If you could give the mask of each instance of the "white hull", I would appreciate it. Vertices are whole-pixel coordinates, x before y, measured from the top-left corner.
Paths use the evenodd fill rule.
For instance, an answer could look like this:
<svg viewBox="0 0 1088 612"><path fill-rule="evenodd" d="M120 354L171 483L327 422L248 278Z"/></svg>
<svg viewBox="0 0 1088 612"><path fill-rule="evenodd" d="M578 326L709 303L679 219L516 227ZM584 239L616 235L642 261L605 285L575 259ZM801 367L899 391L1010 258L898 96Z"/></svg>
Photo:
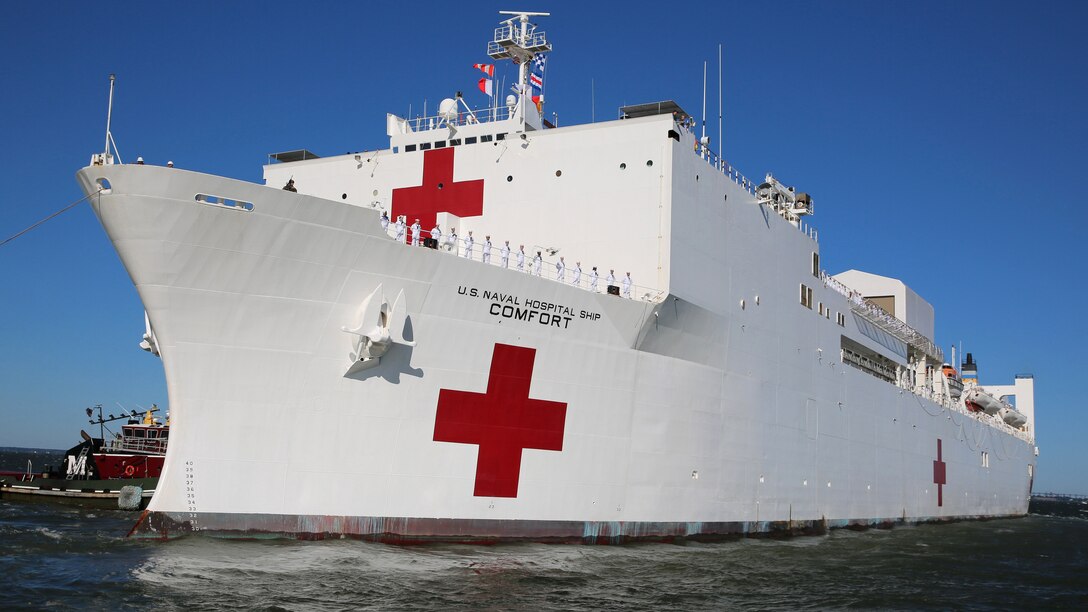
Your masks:
<svg viewBox="0 0 1088 612"><path fill-rule="evenodd" d="M857 328L848 300L810 275L809 256L819 245L692 153L689 133L680 142L664 137L672 122L664 117L601 124L588 136L574 128L547 131L496 162L493 145L461 146L456 154L456 180L483 179L484 215L456 222L497 237L492 264L396 243L380 228L377 210L338 198L342 189L388 207L393 189L419 184L423 153L388 154L373 171L347 156L312 164L312 173L337 179L325 199L192 172L146 166L91 166L77 175L88 194L105 178L112 188L91 201L145 304L165 368L172 416L171 442L160 483L143 526L160 535L194 531L315 537L332 534L392 539L602 539L716 535L1026 514L1035 459L1029 439L890 384L840 361L840 336L873 345ZM570 260L601 261L664 293L641 300L609 296L496 266L503 237L529 245L559 243ZM440 421L440 398L451 391L484 394L495 380L527 374L528 398L564 405L557 434L517 426ZM390 302L403 290L414 347L395 343L376 366L349 373L351 336L363 303L380 286ZM846 315L844 326L797 303L798 281L813 286L820 305ZM250 211L198 202L201 193L254 204ZM508 175L530 184L533 199L510 193ZM460 396L464 415L491 404L477 396ZM518 461L503 445L530 439ZM500 412L523 401L506 388ZM567 184L555 179L553 164L562 157ZM492 363L498 344L509 349L501 365ZM303 189L305 167L290 168ZM632 166L612 182L621 159ZM444 441L459 436L484 440L479 443ZM282 182L270 165L269 183ZM534 403L525 414L547 412Z"/></svg>

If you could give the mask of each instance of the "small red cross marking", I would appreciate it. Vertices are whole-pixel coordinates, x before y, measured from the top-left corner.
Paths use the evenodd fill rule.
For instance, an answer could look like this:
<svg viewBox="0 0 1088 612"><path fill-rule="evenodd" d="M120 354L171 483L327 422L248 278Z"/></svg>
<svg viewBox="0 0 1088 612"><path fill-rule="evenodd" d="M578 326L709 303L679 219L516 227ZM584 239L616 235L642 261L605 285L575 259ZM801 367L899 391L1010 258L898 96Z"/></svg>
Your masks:
<svg viewBox="0 0 1088 612"><path fill-rule="evenodd" d="M399 215L405 215L405 224L410 225L418 218L423 232L429 232L436 222L438 212L447 212L460 217L470 217L483 215L483 179L453 182L454 148L444 148L424 152L422 184L418 186L392 189L392 213L394 221ZM406 236L406 240L410 240L410 236Z"/></svg>
<svg viewBox="0 0 1088 612"><path fill-rule="evenodd" d="M493 497L517 497L523 448L562 451L565 421L566 403L528 398L536 349L495 343L487 388L485 394L447 389L440 389L433 441L479 445L474 496Z"/></svg>
<svg viewBox="0 0 1088 612"><path fill-rule="evenodd" d="M943 487L946 483L946 463L942 461L942 442L940 438L937 441L937 458L933 463L933 481L938 487L938 506L943 506Z"/></svg>

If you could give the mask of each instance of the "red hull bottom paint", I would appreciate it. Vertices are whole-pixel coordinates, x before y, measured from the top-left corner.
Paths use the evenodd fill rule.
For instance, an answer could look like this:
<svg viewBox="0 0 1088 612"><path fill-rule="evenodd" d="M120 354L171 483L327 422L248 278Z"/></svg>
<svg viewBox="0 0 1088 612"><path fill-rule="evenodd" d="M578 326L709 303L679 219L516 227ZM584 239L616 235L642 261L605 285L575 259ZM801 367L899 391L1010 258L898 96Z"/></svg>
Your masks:
<svg viewBox="0 0 1088 612"><path fill-rule="evenodd" d="M605 522L411 518L202 513L168 513L145 511L129 534L130 538L169 539L191 534L201 534L217 537L248 539L284 538L304 540L317 540L346 538L397 544L448 542L485 544L516 541L618 544L636 541L716 540L740 537L811 535L824 533L835 528L863 529L886 528L908 524L1001 518L1016 518L1024 515L899 518L762 522Z"/></svg>

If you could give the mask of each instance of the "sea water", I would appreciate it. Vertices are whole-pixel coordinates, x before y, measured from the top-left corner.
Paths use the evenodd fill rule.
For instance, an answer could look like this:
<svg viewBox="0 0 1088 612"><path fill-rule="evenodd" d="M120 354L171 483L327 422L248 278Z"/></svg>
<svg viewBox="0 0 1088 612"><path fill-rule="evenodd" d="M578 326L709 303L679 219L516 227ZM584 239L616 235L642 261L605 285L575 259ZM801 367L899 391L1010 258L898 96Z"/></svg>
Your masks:
<svg viewBox="0 0 1088 612"><path fill-rule="evenodd" d="M1077 502L1034 502L1029 517L852 531L783 539L745 538L716 543L636 544L617 546L514 544L486 546L450 545L396 546L350 540L300 541L288 540L250 541L191 536L167 542L126 539L137 514L57 503L0 499L0 573L6 582L0 605L3 609L189 610L523 609L534 610L637 609L797 609L801 608L924 609L1088 609L1088 504ZM11 454L0 452L0 465L12 470Z"/></svg>

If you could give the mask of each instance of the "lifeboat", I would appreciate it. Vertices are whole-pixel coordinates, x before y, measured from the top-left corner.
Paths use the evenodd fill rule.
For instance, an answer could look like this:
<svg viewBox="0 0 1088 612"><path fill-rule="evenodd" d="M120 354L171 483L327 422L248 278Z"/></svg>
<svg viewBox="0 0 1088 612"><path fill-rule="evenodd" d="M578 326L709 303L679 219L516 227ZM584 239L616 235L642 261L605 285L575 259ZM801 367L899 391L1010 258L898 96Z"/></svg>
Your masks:
<svg viewBox="0 0 1088 612"><path fill-rule="evenodd" d="M954 399L958 399L961 397L964 387L962 380L958 376L954 367L947 363L942 365L942 372L947 380L950 395Z"/></svg>
<svg viewBox="0 0 1088 612"><path fill-rule="evenodd" d="M990 415L996 415L1005 407L1002 402L995 398L978 387L972 387L966 394L964 398L966 403L971 410L971 403L983 411Z"/></svg>
<svg viewBox="0 0 1088 612"><path fill-rule="evenodd" d="M1003 407L1000 411L1000 415L1004 422L1013 427L1019 428L1026 424L1026 417L1021 413L1010 407Z"/></svg>

